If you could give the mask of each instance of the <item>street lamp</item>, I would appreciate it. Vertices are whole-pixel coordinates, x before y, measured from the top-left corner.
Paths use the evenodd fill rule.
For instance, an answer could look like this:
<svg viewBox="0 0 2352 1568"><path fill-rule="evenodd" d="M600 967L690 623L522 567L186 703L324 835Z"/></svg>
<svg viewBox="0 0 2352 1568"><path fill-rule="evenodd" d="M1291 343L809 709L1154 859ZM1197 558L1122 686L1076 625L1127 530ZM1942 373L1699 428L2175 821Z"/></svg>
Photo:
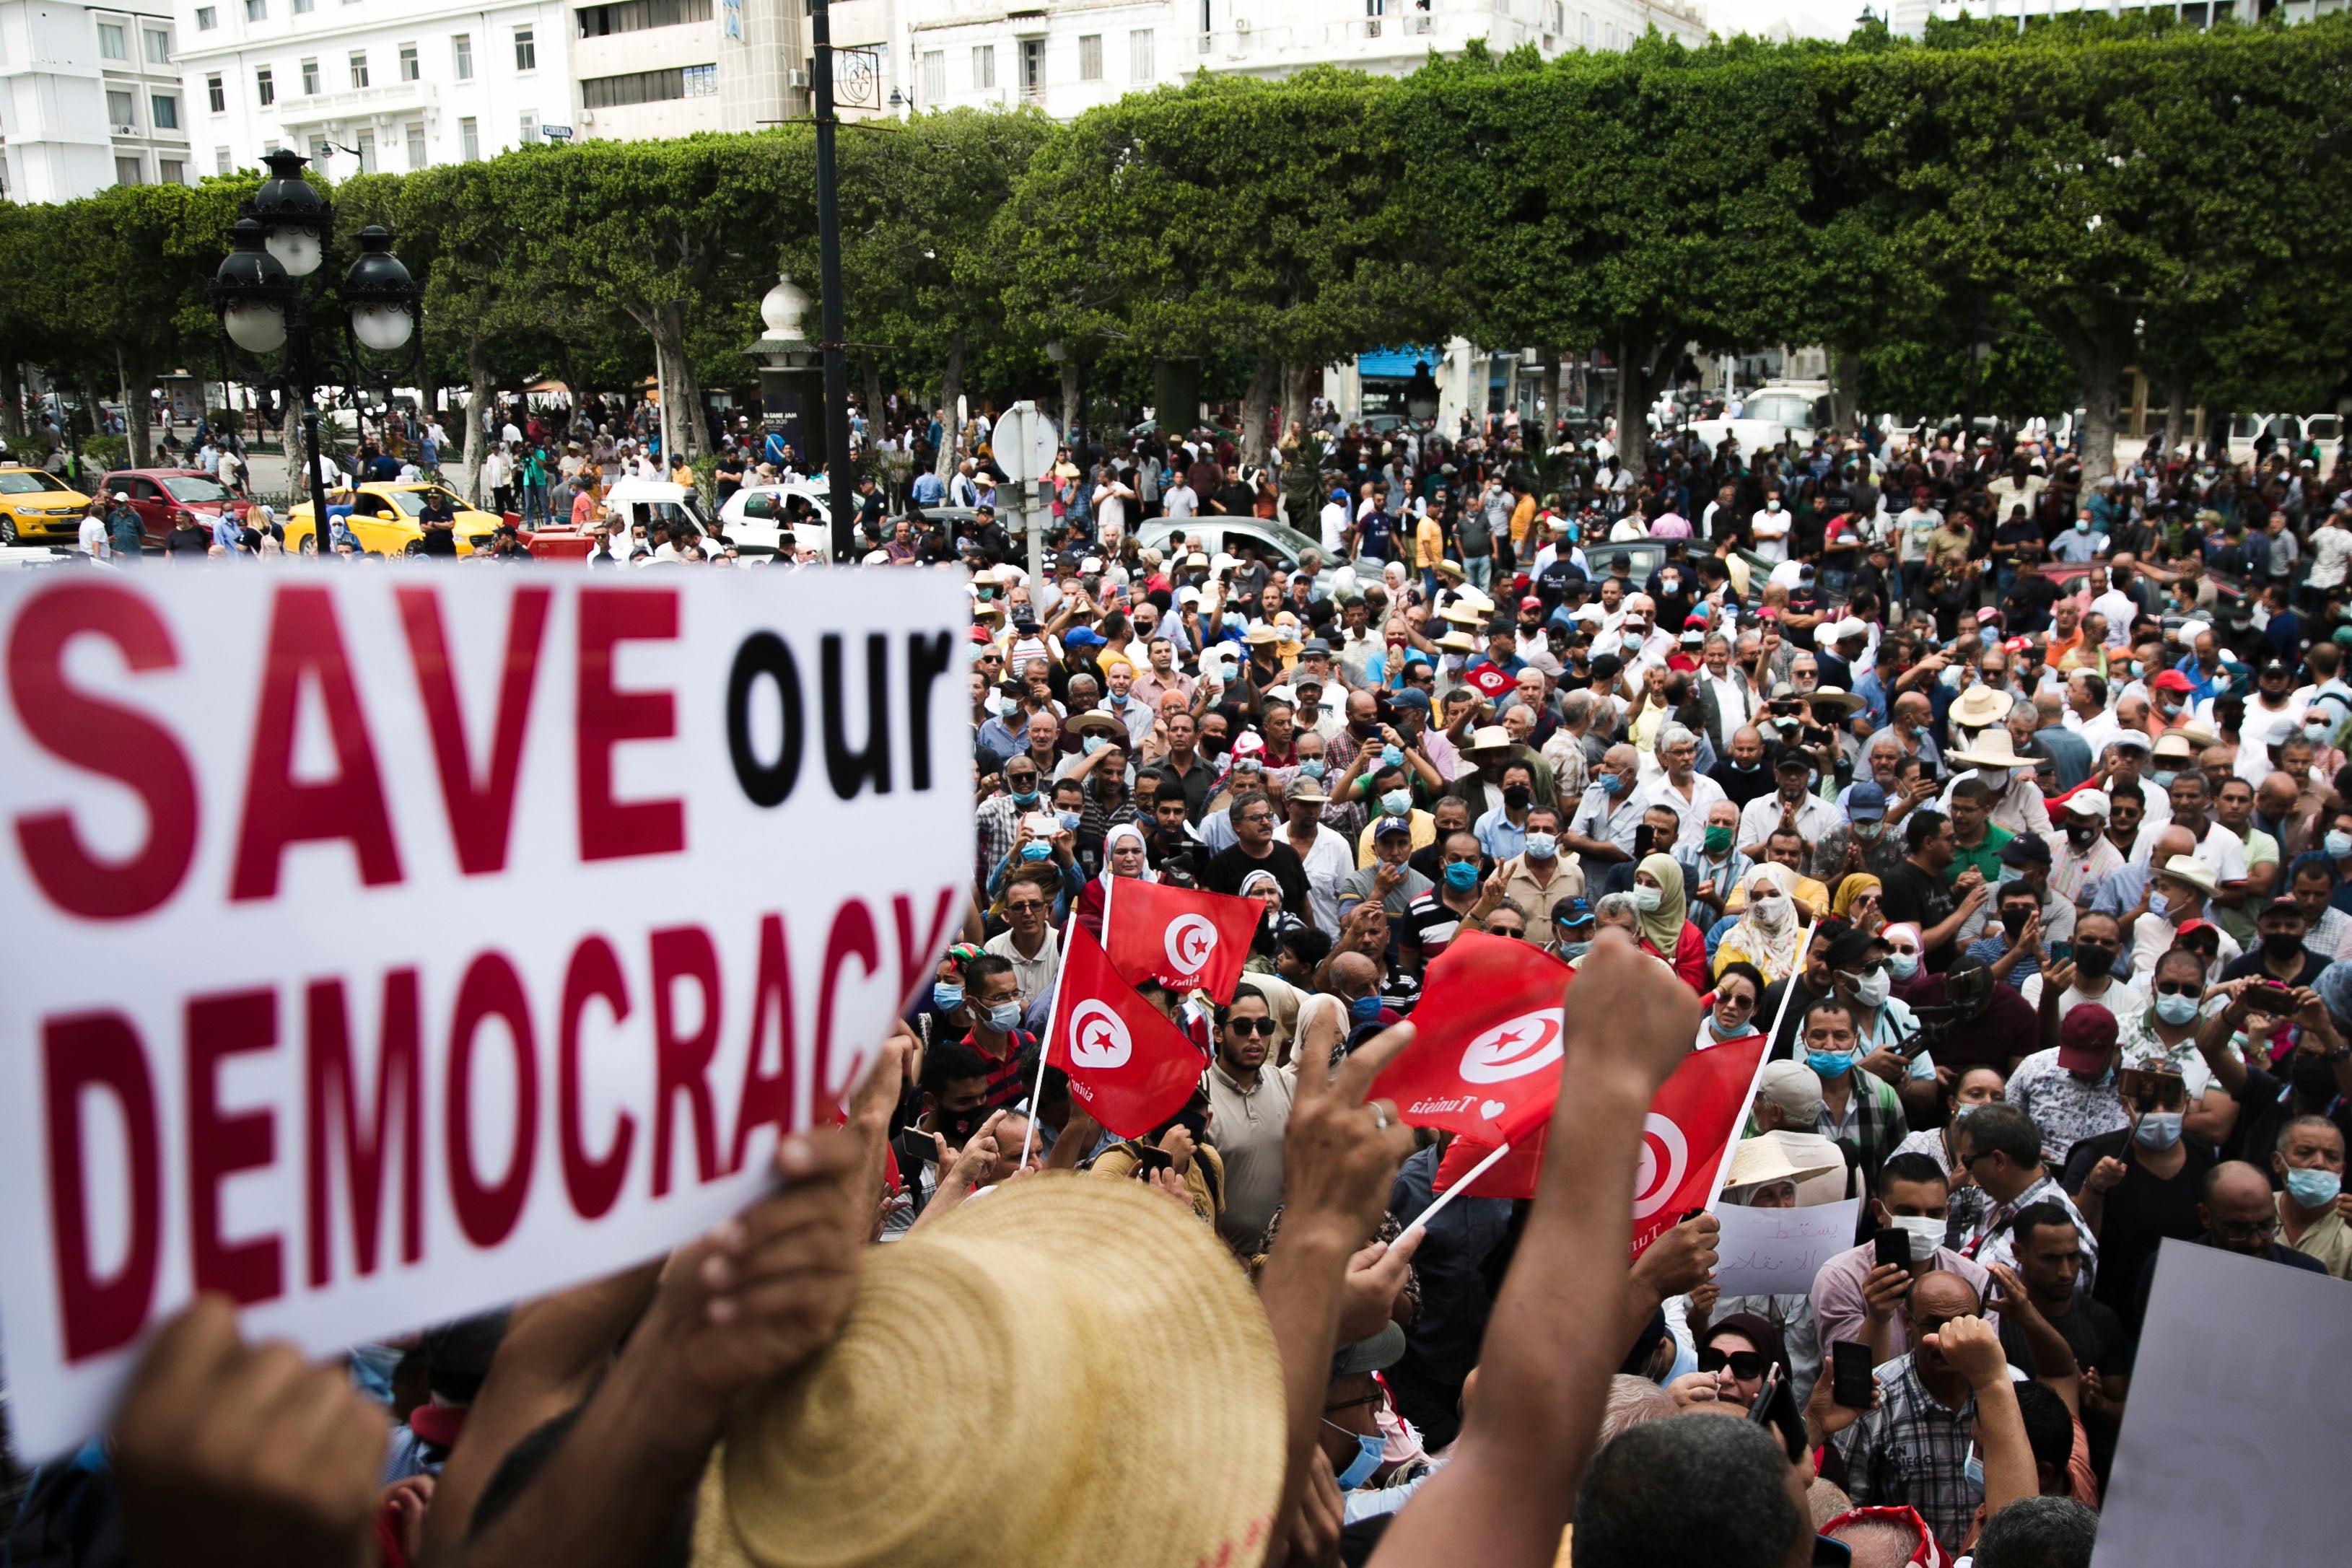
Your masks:
<svg viewBox="0 0 2352 1568"><path fill-rule="evenodd" d="M281 420L299 412L313 518L310 549L320 548L326 527L325 493L318 459L320 448L312 393L321 384L344 384L355 394L379 389L387 402L396 376L421 365L422 347L415 331L423 291L391 250L392 235L372 225L356 236L360 251L335 290L307 289L301 280L320 272L332 226L332 209L301 174L308 159L288 149L266 156L271 173L231 233L231 246L208 287L226 340L251 382L269 395L269 412ZM342 313L343 343L320 343L314 337L309 312L315 306ZM367 356L399 354L408 350L400 361L379 368ZM275 354L275 368L256 362Z"/></svg>

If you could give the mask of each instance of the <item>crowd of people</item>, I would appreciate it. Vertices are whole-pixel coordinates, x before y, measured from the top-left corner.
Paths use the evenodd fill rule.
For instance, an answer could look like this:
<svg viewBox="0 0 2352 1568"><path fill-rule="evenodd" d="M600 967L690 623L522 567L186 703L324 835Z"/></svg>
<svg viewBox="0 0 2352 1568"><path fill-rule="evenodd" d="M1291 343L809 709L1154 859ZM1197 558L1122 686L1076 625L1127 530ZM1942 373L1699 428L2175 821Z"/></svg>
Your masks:
<svg viewBox="0 0 2352 1568"><path fill-rule="evenodd" d="M1435 1563L1470 1547L1496 1562L1739 1568L1837 1562L2082 1568L2089 1560L2164 1239L2352 1279L2345 1139L2352 1125L2352 467L2272 453L2249 473L2159 455L2086 490L2054 444L1830 444L1751 455L1658 440L1637 478L1601 450L1539 476L1523 432L1499 424L1452 439L1292 432L1328 548L1290 564L1182 537L1144 549L1133 523L1281 503L1214 432L1074 452L1042 581L983 510L926 532L919 554L969 573L974 831L970 911L843 1129L786 1140L778 1193L661 1264L317 1369L239 1342L225 1311L200 1303L152 1344L111 1442L37 1473L11 1537L11 1563L387 1560L490 1564L937 1561ZM1570 967L1560 1092L1533 1198L1440 1196L1451 1137L1405 1126L1369 1086L1409 1043L1427 967L1466 932L1542 946ZM1128 1138L1098 1127L1041 1059L1071 923L1099 937L1122 879L1199 888L1264 906L1230 999L1139 988L1202 1052L1198 1090L1161 1127ZM1714 1214L1685 1218L1628 1265L1632 1181L1649 1098L1685 1052L1764 1030L1772 1037L1722 1201L1765 1208L1861 1200L1857 1232L1801 1291L1740 1297L1717 1289ZM955 1518L816 1452L866 1422L869 1467L954 1490ZM1118 1476L1134 1488L1130 1519L1057 1531L1055 1508ZM1101 1328L1110 1298L1223 1336ZM1164 1417L1199 1400L1244 1431L1193 1442ZM1638 536L1664 547L1644 576L1605 545ZM1167 1428L1140 1465L1089 1457ZM1108 1356L1120 1370L1098 1389L1056 1374ZM1204 1499L1234 1500L1220 1553Z"/></svg>

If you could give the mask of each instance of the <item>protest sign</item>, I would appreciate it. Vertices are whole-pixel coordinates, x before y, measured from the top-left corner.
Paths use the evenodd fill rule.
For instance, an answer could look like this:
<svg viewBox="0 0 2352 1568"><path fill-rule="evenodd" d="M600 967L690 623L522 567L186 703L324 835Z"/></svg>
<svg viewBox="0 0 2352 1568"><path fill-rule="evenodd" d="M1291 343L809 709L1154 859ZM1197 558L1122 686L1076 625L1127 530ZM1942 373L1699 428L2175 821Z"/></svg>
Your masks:
<svg viewBox="0 0 2352 1568"><path fill-rule="evenodd" d="M963 913L971 842L963 595L940 574L698 571L523 576L486 568L289 566L283 570L26 571L0 585L7 701L0 704L0 771L10 781L0 881L15 938L0 954L0 1302L18 1449L45 1457L99 1426L142 1336L199 1289L242 1303L247 1332L320 1352L561 1287L652 1255L728 1215L763 1187L778 1129L824 1121L866 1066Z"/></svg>
<svg viewBox="0 0 2352 1568"><path fill-rule="evenodd" d="M1758 1208L1719 1202L1714 1210L1720 1223L1714 1280L1723 1296L1807 1293L1822 1261L1853 1246L1861 1199L1854 1198L1811 1207Z"/></svg>
<svg viewBox="0 0 2352 1568"><path fill-rule="evenodd" d="M2162 1241L2132 1380L2091 1568L2205 1568L2213 1563L2309 1564L2343 1560L2342 1519L2328 1503L2352 1449L2352 1283L2189 1242Z"/></svg>

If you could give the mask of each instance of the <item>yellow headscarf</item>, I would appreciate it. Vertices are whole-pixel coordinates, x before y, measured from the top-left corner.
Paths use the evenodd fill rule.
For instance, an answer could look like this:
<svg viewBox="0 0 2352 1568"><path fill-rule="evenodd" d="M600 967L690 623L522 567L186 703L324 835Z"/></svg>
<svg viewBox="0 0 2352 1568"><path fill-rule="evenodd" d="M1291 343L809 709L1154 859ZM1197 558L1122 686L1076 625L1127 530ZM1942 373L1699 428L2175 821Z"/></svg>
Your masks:
<svg viewBox="0 0 2352 1568"><path fill-rule="evenodd" d="M1831 913L1837 918L1849 919L1853 902L1864 893L1881 891L1883 885L1878 876L1864 873L1856 873L1848 876L1839 883L1833 895Z"/></svg>

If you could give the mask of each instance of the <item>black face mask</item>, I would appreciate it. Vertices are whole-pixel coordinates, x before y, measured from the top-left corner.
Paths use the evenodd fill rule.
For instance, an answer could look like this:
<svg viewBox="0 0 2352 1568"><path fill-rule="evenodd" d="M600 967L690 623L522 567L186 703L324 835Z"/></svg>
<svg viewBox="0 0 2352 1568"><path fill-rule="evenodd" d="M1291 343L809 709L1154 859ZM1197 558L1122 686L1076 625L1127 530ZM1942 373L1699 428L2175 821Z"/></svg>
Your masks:
<svg viewBox="0 0 2352 1568"><path fill-rule="evenodd" d="M2078 851L2086 850L2095 841L2100 831L2095 826L2069 826L2065 831L2070 845Z"/></svg>
<svg viewBox="0 0 2352 1568"><path fill-rule="evenodd" d="M1532 790L1526 786L1507 786L1502 791L1502 797L1507 808L1513 810L1525 810L1532 801Z"/></svg>
<svg viewBox="0 0 2352 1568"><path fill-rule="evenodd" d="M2262 951L2265 956L2275 961L2284 962L2299 956L2303 950L2303 941L2299 936L2292 933L2265 933L2261 937Z"/></svg>
<svg viewBox="0 0 2352 1568"><path fill-rule="evenodd" d="M2318 1107L2331 1103L2341 1092L2332 1066L2310 1051L2297 1051L2292 1061L2289 1075L2290 1083L2295 1094L2308 1106Z"/></svg>
<svg viewBox="0 0 2352 1568"><path fill-rule="evenodd" d="M2032 910L2017 907L2001 910L2000 924L2006 935L2012 942L2019 936L2032 915Z"/></svg>
<svg viewBox="0 0 2352 1568"><path fill-rule="evenodd" d="M2107 976L2110 972L2118 954L2118 949L2084 944L2078 940L2074 946L2074 957L2081 976L2084 977Z"/></svg>

